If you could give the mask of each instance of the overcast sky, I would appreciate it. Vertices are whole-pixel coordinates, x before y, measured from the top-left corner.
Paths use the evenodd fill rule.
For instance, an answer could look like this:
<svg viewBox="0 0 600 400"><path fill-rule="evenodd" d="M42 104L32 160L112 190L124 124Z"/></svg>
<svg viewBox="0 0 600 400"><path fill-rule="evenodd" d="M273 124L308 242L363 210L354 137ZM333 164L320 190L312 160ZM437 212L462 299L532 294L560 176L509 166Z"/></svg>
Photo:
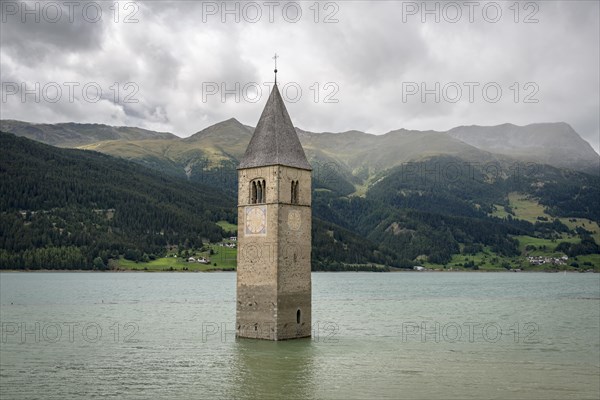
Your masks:
<svg viewBox="0 0 600 400"><path fill-rule="evenodd" d="M217 122L233 117L248 125L256 125L273 79L273 54L278 53L279 84L295 126L307 130L337 132L356 129L379 135L398 128L446 130L459 125L495 125L507 122L522 125L538 122L567 122L599 151L599 88L599 1L552 1L520 2L516 8L513 1L454 2L352 1L322 2L145 2L121 1L116 8L112 2L2 2L0 65L2 88L1 118L39 122L80 122L136 126L188 136Z"/></svg>

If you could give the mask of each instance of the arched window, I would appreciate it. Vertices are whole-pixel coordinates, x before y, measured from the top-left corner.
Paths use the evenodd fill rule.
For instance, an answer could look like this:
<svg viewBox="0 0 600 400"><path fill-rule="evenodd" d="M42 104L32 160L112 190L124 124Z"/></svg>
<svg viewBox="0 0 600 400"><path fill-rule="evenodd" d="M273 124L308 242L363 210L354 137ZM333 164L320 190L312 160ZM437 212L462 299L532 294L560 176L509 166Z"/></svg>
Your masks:
<svg viewBox="0 0 600 400"><path fill-rule="evenodd" d="M257 183L257 201L258 203L262 203L263 195L263 190L262 183L263 182L259 181Z"/></svg>
<svg viewBox="0 0 600 400"><path fill-rule="evenodd" d="M291 184L291 203L294 204L298 204L299 202L299 182L297 181L292 181Z"/></svg>
<svg viewBox="0 0 600 400"><path fill-rule="evenodd" d="M253 204L262 203L266 203L266 184L265 180L255 180L251 182L250 188L251 190L250 199L250 203Z"/></svg>
<svg viewBox="0 0 600 400"><path fill-rule="evenodd" d="M302 310L298 309L296 314L296 318L297 324L300 324L301 320L301 311Z"/></svg>
<svg viewBox="0 0 600 400"><path fill-rule="evenodd" d="M256 204L257 202L257 188L256 181L252 181L254 182L251 182L251 196L250 203L252 204Z"/></svg>
<svg viewBox="0 0 600 400"><path fill-rule="evenodd" d="M294 202L295 194L295 182L293 181L291 181L291 192L290 201L293 205Z"/></svg>

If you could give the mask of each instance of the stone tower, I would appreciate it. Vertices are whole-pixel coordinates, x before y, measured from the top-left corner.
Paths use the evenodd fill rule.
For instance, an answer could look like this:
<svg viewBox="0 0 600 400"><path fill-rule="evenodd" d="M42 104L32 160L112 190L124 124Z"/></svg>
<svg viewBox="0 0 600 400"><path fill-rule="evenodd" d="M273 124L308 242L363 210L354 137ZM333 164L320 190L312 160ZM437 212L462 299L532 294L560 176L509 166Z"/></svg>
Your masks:
<svg viewBox="0 0 600 400"><path fill-rule="evenodd" d="M271 92L247 149L238 168L238 230L236 330L237 337L277 340L311 337L311 170L276 83Z"/></svg>

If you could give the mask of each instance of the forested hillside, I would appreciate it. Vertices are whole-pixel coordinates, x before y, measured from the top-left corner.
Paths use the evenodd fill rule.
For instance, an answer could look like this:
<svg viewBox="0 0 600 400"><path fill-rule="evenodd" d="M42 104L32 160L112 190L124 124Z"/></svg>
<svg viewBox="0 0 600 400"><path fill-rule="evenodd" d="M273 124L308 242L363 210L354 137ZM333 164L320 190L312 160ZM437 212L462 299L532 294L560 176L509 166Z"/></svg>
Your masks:
<svg viewBox="0 0 600 400"><path fill-rule="evenodd" d="M116 261L122 258L142 263L164 256L168 249L189 250L202 248L204 242L218 242L230 235L217 225L218 220L236 224L235 198L215 186L222 185L230 190L230 184L221 180L219 174L208 180L212 185L189 181L143 167L138 164L91 151L56 148L10 134L0 132L0 269L107 269L116 265ZM381 253L378 246L347 230L315 218L313 228L314 238L312 254L314 269L331 269L344 263L397 265L396 255L389 251Z"/></svg>
<svg viewBox="0 0 600 400"><path fill-rule="evenodd" d="M396 256L396 266L403 266L421 262L443 265L457 259L457 255L487 255L490 261L495 258L498 266L503 262L525 267L524 256L534 250L547 250L548 254L559 252L573 256L599 253L599 249L593 236L598 236L597 224L600 220L596 204L600 194L600 179L596 176L538 165L515 168L519 173L498 173L503 169L507 171L509 165L497 164L494 170L473 165L461 171L455 167L466 165L462 159L440 155L413 165L398 167L389 171L371 186L364 197L344 195L331 190L316 190L313 203L316 216L356 233ZM540 206L533 219L523 218L511 208L510 196L517 193ZM531 246L525 252L521 240L536 238L543 242L544 249ZM583 228L587 220L589 230Z"/></svg>
<svg viewBox="0 0 600 400"><path fill-rule="evenodd" d="M516 164L510 160L497 160L493 163L469 162L459 157L441 154L380 171L366 179L359 167L352 174L347 165L336 165L329 156L313 160L313 235L312 264L314 270L386 270L422 264L437 268L529 268L527 257L570 257L562 265L575 268L590 266L600 270L599 221L600 177L533 163ZM191 179L92 151L57 148L2 132L0 136L0 268L108 268L121 258L141 262L164 256L170 250L202 249L202 242L217 242L230 235L215 223L221 221L236 224L235 199L235 161L221 160L229 166L220 170L210 163L194 166L204 174Z"/></svg>
<svg viewBox="0 0 600 400"><path fill-rule="evenodd" d="M216 189L159 174L136 164L95 152L56 148L0 132L0 210L0 267L5 268L80 268L107 267L109 259L121 256L137 260L147 259L165 254L167 246L177 245L187 247L201 245L202 240L219 241L225 234L215 222L221 220L235 221L232 198Z"/></svg>

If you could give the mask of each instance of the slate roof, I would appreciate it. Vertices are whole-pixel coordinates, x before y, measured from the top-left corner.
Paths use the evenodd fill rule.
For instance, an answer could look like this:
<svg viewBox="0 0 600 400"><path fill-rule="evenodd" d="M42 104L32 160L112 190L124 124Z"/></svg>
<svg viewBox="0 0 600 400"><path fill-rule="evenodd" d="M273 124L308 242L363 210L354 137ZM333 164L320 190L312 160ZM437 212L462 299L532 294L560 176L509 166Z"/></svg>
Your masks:
<svg viewBox="0 0 600 400"><path fill-rule="evenodd" d="M308 162L296 132L276 84L275 84L266 104L246 151L240 162L238 169L266 166L281 165L307 170L312 170Z"/></svg>

